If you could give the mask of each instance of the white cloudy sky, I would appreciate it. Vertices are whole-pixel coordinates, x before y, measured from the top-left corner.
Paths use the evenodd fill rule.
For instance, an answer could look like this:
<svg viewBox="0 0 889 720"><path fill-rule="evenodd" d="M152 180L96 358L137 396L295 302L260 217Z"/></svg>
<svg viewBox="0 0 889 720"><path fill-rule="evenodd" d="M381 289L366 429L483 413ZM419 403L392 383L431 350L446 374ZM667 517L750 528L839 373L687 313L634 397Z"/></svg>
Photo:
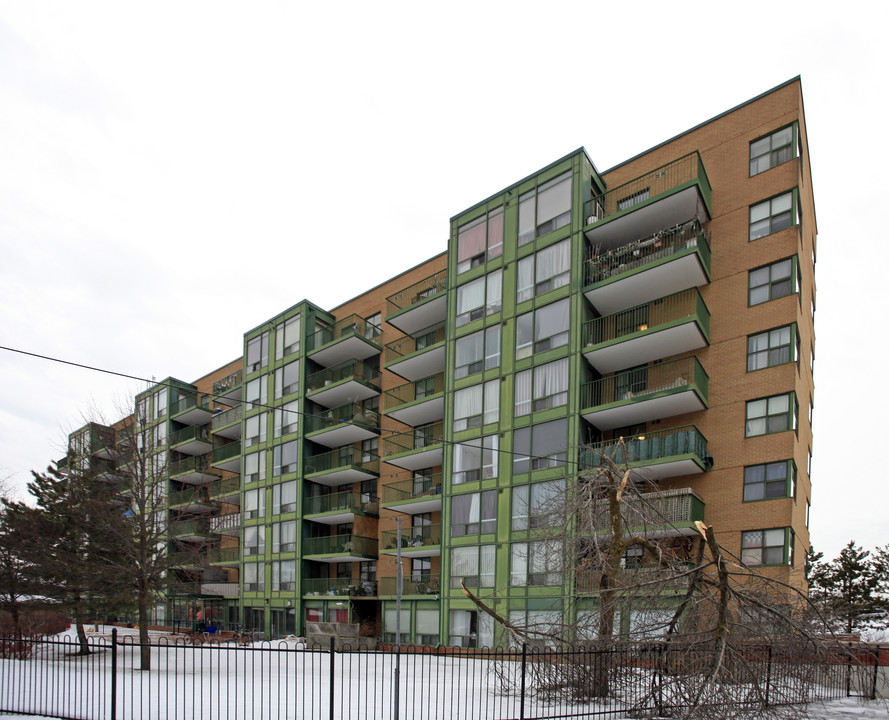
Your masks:
<svg viewBox="0 0 889 720"><path fill-rule="evenodd" d="M884 140L886 51L878 5L751 2L729 15L712 3L571 3L213 2L3 2L0 8L0 345L146 377L192 379L239 356L242 332L304 297L330 308L378 281L444 250L451 215L583 144L602 170L799 74L803 80L819 226L813 535L816 547L832 555L851 538L868 547L889 542L882 412L889 384L874 380L883 365L881 288L887 267L887 243L881 230L889 161ZM114 401L134 391L133 383L0 350L0 472L21 489L34 469L61 455L61 441L92 405L113 416ZM710 32L715 22L732 35Z"/></svg>

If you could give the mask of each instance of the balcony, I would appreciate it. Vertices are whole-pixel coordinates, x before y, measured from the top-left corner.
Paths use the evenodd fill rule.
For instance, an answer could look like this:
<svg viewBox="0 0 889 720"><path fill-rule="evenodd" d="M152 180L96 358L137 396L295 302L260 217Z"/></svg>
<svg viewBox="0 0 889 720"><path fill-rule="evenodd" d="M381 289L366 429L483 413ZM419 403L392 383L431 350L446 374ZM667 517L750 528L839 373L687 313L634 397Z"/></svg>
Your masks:
<svg viewBox="0 0 889 720"><path fill-rule="evenodd" d="M89 458L89 471L93 474L95 479L99 481L111 483L116 483L122 480L123 475L122 470L118 468L114 461L100 458L102 457L93 456Z"/></svg>
<svg viewBox="0 0 889 720"><path fill-rule="evenodd" d="M649 421L703 410L707 408L709 379L696 357L691 356L677 360L629 370L584 384L581 389L582 416L602 431Z"/></svg>
<svg viewBox="0 0 889 720"><path fill-rule="evenodd" d="M708 451L706 438L692 425L679 427L645 433L625 439L623 445L617 440L605 441L587 446L580 451L579 464L582 472L584 468L597 468L603 461L603 455L622 468L626 464L645 479L654 480L707 472L713 466L713 460Z"/></svg>
<svg viewBox="0 0 889 720"><path fill-rule="evenodd" d="M353 522L356 515L369 516L379 516L379 503L376 497L356 492L347 491L306 498L304 502L303 513L305 518L317 523L328 525L334 525Z"/></svg>
<svg viewBox="0 0 889 720"><path fill-rule="evenodd" d="M203 596L215 596L227 598L237 598L239 595L239 584L236 582L206 582L200 584L200 591Z"/></svg>
<svg viewBox="0 0 889 720"><path fill-rule="evenodd" d="M383 414L411 427L427 424L443 418L444 410L444 373L434 375L401 385L386 391L383 396Z"/></svg>
<svg viewBox="0 0 889 720"><path fill-rule="evenodd" d="M167 561L171 567L182 570L199 570L206 567L207 557L205 553L196 550L191 552L184 551L171 553L167 556Z"/></svg>
<svg viewBox="0 0 889 720"><path fill-rule="evenodd" d="M212 419L211 426L212 431L215 436L221 437L233 440L239 440L241 436L241 422L244 410L243 405L238 405L231 408L215 414Z"/></svg>
<svg viewBox="0 0 889 720"><path fill-rule="evenodd" d="M212 483L209 488L210 499L214 501L234 505L240 505L240 493L241 481L240 477L230 477Z"/></svg>
<svg viewBox="0 0 889 720"><path fill-rule="evenodd" d="M670 296L587 322L583 328L584 357L601 374L612 373L625 368L692 351L709 344L710 313L696 287Z"/></svg>
<svg viewBox="0 0 889 720"><path fill-rule="evenodd" d="M172 523L170 527L170 536L182 541L191 542L202 542L211 539L211 524L208 518L195 519L177 522Z"/></svg>
<svg viewBox="0 0 889 720"><path fill-rule="evenodd" d="M240 401L242 397L243 381L243 371L240 369L232 373L213 383L213 394L217 401L221 401L225 404L233 404Z"/></svg>
<svg viewBox="0 0 889 720"><path fill-rule="evenodd" d="M383 439L383 458L384 462L412 471L439 466L442 464L443 448L443 425L441 421L430 425L417 427L413 432L396 434Z"/></svg>
<svg viewBox="0 0 889 720"><path fill-rule="evenodd" d="M347 534L314 538L307 538L303 540L303 558L325 563L356 562L377 558L378 554L378 543L377 539Z"/></svg>
<svg viewBox="0 0 889 720"><path fill-rule="evenodd" d="M380 371L357 360L350 360L309 375L306 380L307 388L306 396L314 402L328 408L337 407L349 402L360 402L380 394Z"/></svg>
<svg viewBox="0 0 889 720"><path fill-rule="evenodd" d="M107 460L112 460L115 456L115 433L114 428L90 422L83 431L78 431L72 439L72 445L70 449L77 455L88 455Z"/></svg>
<svg viewBox="0 0 889 720"><path fill-rule="evenodd" d="M705 221L710 219L711 188L700 154L696 151L610 190L587 203L585 235L592 245L609 249L617 247L693 218Z"/></svg>
<svg viewBox="0 0 889 720"><path fill-rule="evenodd" d="M621 513L624 529L627 534L641 534L648 538L665 537L681 535L697 535L696 521L704 522L705 503L690 487L635 495L625 495L621 505ZM610 526L608 502L603 501L593 509L594 520L593 526L607 531Z"/></svg>
<svg viewBox="0 0 889 720"><path fill-rule="evenodd" d="M402 596L438 596L440 592L440 576L436 574L419 574L417 575L404 575L402 585ZM379 596L395 596L397 592L397 577L381 577L379 581Z"/></svg>
<svg viewBox="0 0 889 720"><path fill-rule="evenodd" d="M365 409L354 402L322 412L307 416L305 420L306 439L331 448L337 448L372 438L379 435L379 416L377 412Z"/></svg>
<svg viewBox="0 0 889 720"><path fill-rule="evenodd" d="M208 556L208 562L212 565L216 565L226 567L238 567L241 555L240 550L238 546L224 548L214 548L209 551Z"/></svg>
<svg viewBox="0 0 889 720"><path fill-rule="evenodd" d="M651 301L709 282L711 253L707 239L698 220L692 220L603 252L588 251L585 263L585 296L600 314L608 314Z"/></svg>
<svg viewBox="0 0 889 720"><path fill-rule="evenodd" d="M206 486L198 488L192 488L168 494L168 507L179 512L184 512L198 514L202 514L211 512L215 510L215 505L211 502L208 488Z"/></svg>
<svg viewBox="0 0 889 720"><path fill-rule="evenodd" d="M446 328L443 323L414 335L401 338L385 345L385 368L412 382L444 371L446 354L445 347Z"/></svg>
<svg viewBox="0 0 889 720"><path fill-rule="evenodd" d="M441 524L436 524L407 527L402 527L401 546L401 556L409 558L436 556L440 556L441 536ZM397 530L381 532L381 542L384 554L397 554Z"/></svg>
<svg viewBox="0 0 889 720"><path fill-rule="evenodd" d="M302 595L307 596L356 596L373 597L377 595L376 581L369 580L356 582L349 578L302 578Z"/></svg>
<svg viewBox="0 0 889 720"><path fill-rule="evenodd" d="M379 459L377 455L364 452L356 447L344 447L328 452L306 458L304 468L305 478L315 483L332 487L375 478L379 476Z"/></svg>
<svg viewBox="0 0 889 720"><path fill-rule="evenodd" d="M234 441L213 449L211 459L211 465L216 468L223 470L239 473L241 468L241 443L238 441Z"/></svg>
<svg viewBox="0 0 889 720"><path fill-rule="evenodd" d="M183 454L190 455L204 455L212 449L212 443L208 426L194 425L189 426L173 432L170 437L170 443L173 449Z"/></svg>
<svg viewBox="0 0 889 720"><path fill-rule="evenodd" d="M382 332L380 328L367 322L357 315L351 315L336 322L333 326L320 329L308 337L308 357L322 366L330 367L350 359L365 360L381 352L380 339Z"/></svg>
<svg viewBox="0 0 889 720"><path fill-rule="evenodd" d="M170 415L174 421L187 425L195 425L207 423L213 415L214 409L212 396L203 393L199 394L182 395L170 408Z"/></svg>
<svg viewBox="0 0 889 720"><path fill-rule="evenodd" d="M209 461L209 455L192 457L170 463L169 468L169 473L170 479L183 483L198 485L206 484L214 481L220 479L221 475L210 466Z"/></svg>
<svg viewBox="0 0 889 720"><path fill-rule="evenodd" d="M442 475L438 473L427 477L412 478L384 485L382 489L383 508L411 515L441 511L442 507Z"/></svg>
<svg viewBox="0 0 889 720"><path fill-rule="evenodd" d="M444 321L446 317L447 289L447 272L443 270L387 298L386 321L407 335L411 335L422 329Z"/></svg>
<svg viewBox="0 0 889 720"><path fill-rule="evenodd" d="M225 535L237 537L240 535L240 531L242 524L242 517L240 512L216 516L210 519L209 529L212 533L220 535Z"/></svg>

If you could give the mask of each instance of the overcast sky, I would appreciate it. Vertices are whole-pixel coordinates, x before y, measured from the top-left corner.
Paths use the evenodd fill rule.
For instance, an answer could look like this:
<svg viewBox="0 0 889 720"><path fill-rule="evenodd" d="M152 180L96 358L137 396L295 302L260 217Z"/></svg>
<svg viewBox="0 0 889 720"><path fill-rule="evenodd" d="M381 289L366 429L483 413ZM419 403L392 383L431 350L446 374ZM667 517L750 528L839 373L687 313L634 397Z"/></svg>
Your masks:
<svg viewBox="0 0 889 720"><path fill-rule="evenodd" d="M754 2L729 15L712 3L542 3L193 3L2 2L0 15L0 345L144 377L194 379L240 356L243 332L304 298L329 308L446 248L449 217L583 144L601 171L797 75L802 75L819 230L815 419L812 521L813 545L831 556L852 538L867 547L889 543L885 441L881 436L888 383L881 382L888 336L880 332L889 244L881 221L887 194L885 21L872 16L876 5ZM145 385L0 350L0 472L21 490L33 470L62 455L65 434L82 424L91 407L112 418L115 404Z"/></svg>

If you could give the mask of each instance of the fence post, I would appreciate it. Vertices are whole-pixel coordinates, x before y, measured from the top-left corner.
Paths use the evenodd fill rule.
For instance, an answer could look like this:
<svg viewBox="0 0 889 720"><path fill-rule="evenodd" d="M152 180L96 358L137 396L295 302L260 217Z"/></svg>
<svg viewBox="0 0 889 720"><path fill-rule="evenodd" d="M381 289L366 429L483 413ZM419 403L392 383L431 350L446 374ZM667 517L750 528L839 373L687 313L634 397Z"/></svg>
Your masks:
<svg viewBox="0 0 889 720"><path fill-rule="evenodd" d="M520 720L524 720L525 714L526 673L527 657L527 644L525 641L522 646L521 676L520 705Z"/></svg>
<svg viewBox="0 0 889 720"><path fill-rule="evenodd" d="M879 673L881 648L878 645L875 649L874 662L874 668L871 691L869 699L874 700L876 699L876 694L878 682L878 677Z"/></svg>
<svg viewBox="0 0 889 720"><path fill-rule="evenodd" d="M663 668L665 660L665 654L667 647L663 644L659 644L657 654L657 711L658 715L664 715L663 700Z"/></svg>
<svg viewBox="0 0 889 720"><path fill-rule="evenodd" d="M334 720L334 700L335 694L334 690L335 670L335 636L331 636L329 648L330 652L329 673L329 719Z"/></svg>
<svg viewBox="0 0 889 720"><path fill-rule="evenodd" d="M772 663L772 648L771 644L768 646L767 665L766 687L765 692L765 706L769 707Z"/></svg>
<svg viewBox="0 0 889 720"><path fill-rule="evenodd" d="M118 631L113 627L111 635L111 701L111 720L116 720L117 690L117 637Z"/></svg>

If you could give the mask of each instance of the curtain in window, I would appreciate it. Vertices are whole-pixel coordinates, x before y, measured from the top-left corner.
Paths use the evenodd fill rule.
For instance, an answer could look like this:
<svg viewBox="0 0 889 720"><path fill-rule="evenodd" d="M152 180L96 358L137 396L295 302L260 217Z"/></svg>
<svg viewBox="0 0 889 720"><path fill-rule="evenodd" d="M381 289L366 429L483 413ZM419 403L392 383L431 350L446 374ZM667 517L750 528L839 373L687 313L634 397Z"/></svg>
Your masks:
<svg viewBox="0 0 889 720"><path fill-rule="evenodd" d="M537 213L537 226L570 210L571 204L571 178L568 176L547 187L546 186L538 192Z"/></svg>
<svg viewBox="0 0 889 720"><path fill-rule="evenodd" d="M534 257L530 256L519 260L517 267L517 279L516 283L517 291L517 302L522 302L531 298L534 296Z"/></svg>
<svg viewBox="0 0 889 720"><path fill-rule="evenodd" d="M488 247L488 259L497 257L502 254L503 240L503 210L501 208L489 214L488 221L487 243Z"/></svg>
<svg viewBox="0 0 889 720"><path fill-rule="evenodd" d="M516 586L523 586L527 583L528 563L528 543L513 543L511 546L511 585Z"/></svg>
<svg viewBox="0 0 889 720"><path fill-rule="evenodd" d="M458 287L457 292L457 314L461 315L484 305L485 291L485 278L480 278L465 285Z"/></svg>
<svg viewBox="0 0 889 720"><path fill-rule="evenodd" d="M501 309L502 299L502 271L498 270L487 275L487 293L486 314L497 312Z"/></svg>
<svg viewBox="0 0 889 720"><path fill-rule="evenodd" d="M454 430L461 430L467 428L466 418L477 416L482 414L482 407L483 397L481 384L455 392L454 399L455 406L454 413Z"/></svg>
<svg viewBox="0 0 889 720"><path fill-rule="evenodd" d="M491 545L486 545L479 548L480 553L479 566L479 587L494 587L495 563L495 546Z"/></svg>
<svg viewBox="0 0 889 720"><path fill-rule="evenodd" d="M499 366L500 362L500 343L501 335L499 326L488 328L485 332L485 369L491 369Z"/></svg>
<svg viewBox="0 0 889 720"><path fill-rule="evenodd" d="M570 258L570 243L567 239L552 246L546 248L537 253L535 282L538 283L557 276L569 270Z"/></svg>
<svg viewBox="0 0 889 720"><path fill-rule="evenodd" d="M458 229L458 264L484 252L485 250L487 229L484 216L481 218ZM502 214L500 217L502 229Z"/></svg>
<svg viewBox="0 0 889 720"><path fill-rule="evenodd" d="M535 334L535 342L545 338L552 337L568 330L569 320L569 302L567 298L545 306L536 311Z"/></svg>
<svg viewBox="0 0 889 720"><path fill-rule="evenodd" d="M495 380L484 383L484 424L495 422L499 419L499 398L500 380Z"/></svg>
<svg viewBox="0 0 889 720"><path fill-rule="evenodd" d="M564 359L556 362L546 364L535 369L534 384L534 400L552 396L567 392L568 382L568 360Z"/></svg>
<svg viewBox="0 0 889 720"><path fill-rule="evenodd" d="M458 369L467 367L481 360L484 352L484 332L479 332L459 339L458 338L456 346L456 365ZM462 377L469 373L464 372L461 376L458 371L458 377Z"/></svg>
<svg viewBox="0 0 889 720"><path fill-rule="evenodd" d="M521 415L529 414L531 411L531 400L532 370L527 370L515 374L515 415Z"/></svg>

